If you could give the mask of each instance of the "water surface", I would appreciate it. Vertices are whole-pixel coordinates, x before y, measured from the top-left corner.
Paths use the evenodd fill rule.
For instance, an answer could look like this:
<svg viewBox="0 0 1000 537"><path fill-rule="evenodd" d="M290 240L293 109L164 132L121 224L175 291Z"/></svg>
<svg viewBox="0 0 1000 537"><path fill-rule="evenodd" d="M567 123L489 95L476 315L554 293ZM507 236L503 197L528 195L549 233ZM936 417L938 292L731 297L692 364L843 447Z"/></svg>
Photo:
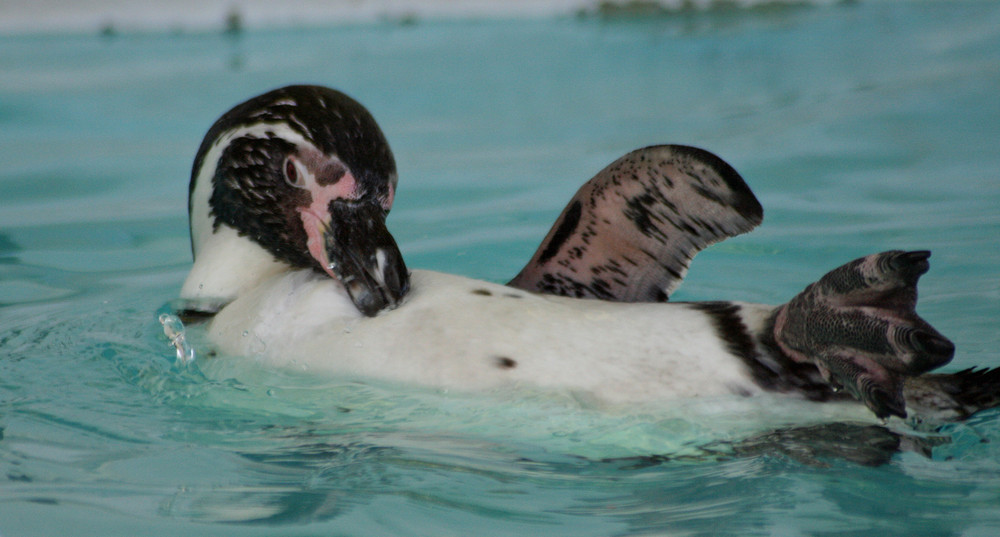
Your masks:
<svg viewBox="0 0 1000 537"><path fill-rule="evenodd" d="M1000 413L993 411L947 429L953 440L926 457L907 452L876 469L834 459L815 466L772 454L722 459L694 456L705 442L734 440L773 403L759 402L742 407L647 409L610 415L566 394L504 393L461 395L347 379L321 379L224 359L179 369L155 317L176 294L190 264L185 200L191 160L208 126L232 104L278 85L305 82L335 86L362 101L379 120L397 156L401 185L389 222L409 265L502 282L517 274L577 186L622 153L653 143L686 143L711 149L740 170L766 208L761 228L699 254L677 300L728 299L781 303L835 265L886 248L932 249L932 271L921 280L920 313L958 344L951 370L977 365L999 367L1000 165L1000 4L988 2L863 2L849 5L692 13L655 18L425 21L249 31L237 37L213 33L36 34L0 37L0 531L4 535L664 535L994 535L1000 526Z"/></svg>

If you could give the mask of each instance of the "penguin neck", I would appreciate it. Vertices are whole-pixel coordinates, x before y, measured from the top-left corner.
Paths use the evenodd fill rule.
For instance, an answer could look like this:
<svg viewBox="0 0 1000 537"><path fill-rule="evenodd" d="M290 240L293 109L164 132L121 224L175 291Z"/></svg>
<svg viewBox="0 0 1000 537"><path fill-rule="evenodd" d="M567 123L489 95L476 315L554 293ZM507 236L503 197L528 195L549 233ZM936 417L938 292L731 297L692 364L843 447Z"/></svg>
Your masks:
<svg viewBox="0 0 1000 537"><path fill-rule="evenodd" d="M195 303L191 309L204 309L196 304L213 305L221 305L229 302L270 276L291 270L289 265L276 259L260 246L245 237L241 237L236 230L226 225L222 225L204 239L196 259L181 289L181 298Z"/></svg>
<svg viewBox="0 0 1000 537"><path fill-rule="evenodd" d="M208 311L230 302L265 279L278 273L292 270L291 266L277 259L262 247L226 224L215 226L210 204L214 178L219 160L224 150L234 139L242 137L264 137L278 135L298 143L306 143L305 139L286 125L278 123L260 123L254 125L237 127L220 135L206 152L194 180L194 187L190 194L190 220L192 249L195 261L181 290L181 299L191 302L190 309Z"/></svg>

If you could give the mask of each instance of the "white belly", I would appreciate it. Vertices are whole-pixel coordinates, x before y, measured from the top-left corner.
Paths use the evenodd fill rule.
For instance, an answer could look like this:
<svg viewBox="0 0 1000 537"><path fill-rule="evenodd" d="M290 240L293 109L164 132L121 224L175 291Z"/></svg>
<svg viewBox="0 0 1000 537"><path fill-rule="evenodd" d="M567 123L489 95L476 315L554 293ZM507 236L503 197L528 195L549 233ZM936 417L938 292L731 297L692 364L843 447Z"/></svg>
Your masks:
<svg viewBox="0 0 1000 537"><path fill-rule="evenodd" d="M298 271L272 277L219 312L209 327L209 338L226 354L251 356L269 365L292 367L318 374L357 375L459 390L485 390L520 385L569 390L610 403L649 401L674 398L760 392L743 363L728 352L705 314L681 304L624 304L537 295L492 283L427 271L413 271L409 297L399 308L368 319L360 316L334 280L308 271ZM761 317L771 308L760 306Z"/></svg>

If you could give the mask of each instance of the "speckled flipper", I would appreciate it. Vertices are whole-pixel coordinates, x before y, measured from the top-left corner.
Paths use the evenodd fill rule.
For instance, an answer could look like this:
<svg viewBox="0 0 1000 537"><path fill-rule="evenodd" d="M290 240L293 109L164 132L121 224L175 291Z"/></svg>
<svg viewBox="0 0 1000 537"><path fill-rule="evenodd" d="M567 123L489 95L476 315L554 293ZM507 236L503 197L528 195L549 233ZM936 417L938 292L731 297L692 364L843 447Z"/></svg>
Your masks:
<svg viewBox="0 0 1000 537"><path fill-rule="evenodd" d="M734 169L714 154L690 146L661 145L636 150L612 163L584 185L575 195L530 261L508 285L541 293L629 302L665 301L682 280L694 255L708 245L752 229L761 222L764 212L752 192Z"/></svg>
<svg viewBox="0 0 1000 537"><path fill-rule="evenodd" d="M905 378L916 376L948 363L954 354L954 345L915 313L918 278L929 269L927 251L889 251L858 259L831 271L779 309L775 319L774 336L780 347L794 359L815 364L830 380L841 383L880 417L895 415L906 417L903 389Z"/></svg>

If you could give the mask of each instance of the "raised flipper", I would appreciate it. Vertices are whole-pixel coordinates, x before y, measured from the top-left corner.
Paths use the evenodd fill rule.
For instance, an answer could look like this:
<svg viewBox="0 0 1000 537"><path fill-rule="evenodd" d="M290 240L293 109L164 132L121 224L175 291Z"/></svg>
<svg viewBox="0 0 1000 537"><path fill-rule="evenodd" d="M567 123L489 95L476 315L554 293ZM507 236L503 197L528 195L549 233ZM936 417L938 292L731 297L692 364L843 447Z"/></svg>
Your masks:
<svg viewBox="0 0 1000 537"><path fill-rule="evenodd" d="M763 211L753 193L734 169L714 154L690 146L661 145L636 150L615 161L581 187L524 269L508 284L522 289L549 294L630 302L665 301L682 280L694 255L708 245L751 230L762 221Z"/></svg>
<svg viewBox="0 0 1000 537"><path fill-rule="evenodd" d="M816 364L827 379L845 387L880 417L894 415L905 417L904 381L948 363L954 355L954 345L915 313L918 278L929 269L928 251L890 251L858 259L831 271L779 309L775 318L774 337L780 348L794 360Z"/></svg>

